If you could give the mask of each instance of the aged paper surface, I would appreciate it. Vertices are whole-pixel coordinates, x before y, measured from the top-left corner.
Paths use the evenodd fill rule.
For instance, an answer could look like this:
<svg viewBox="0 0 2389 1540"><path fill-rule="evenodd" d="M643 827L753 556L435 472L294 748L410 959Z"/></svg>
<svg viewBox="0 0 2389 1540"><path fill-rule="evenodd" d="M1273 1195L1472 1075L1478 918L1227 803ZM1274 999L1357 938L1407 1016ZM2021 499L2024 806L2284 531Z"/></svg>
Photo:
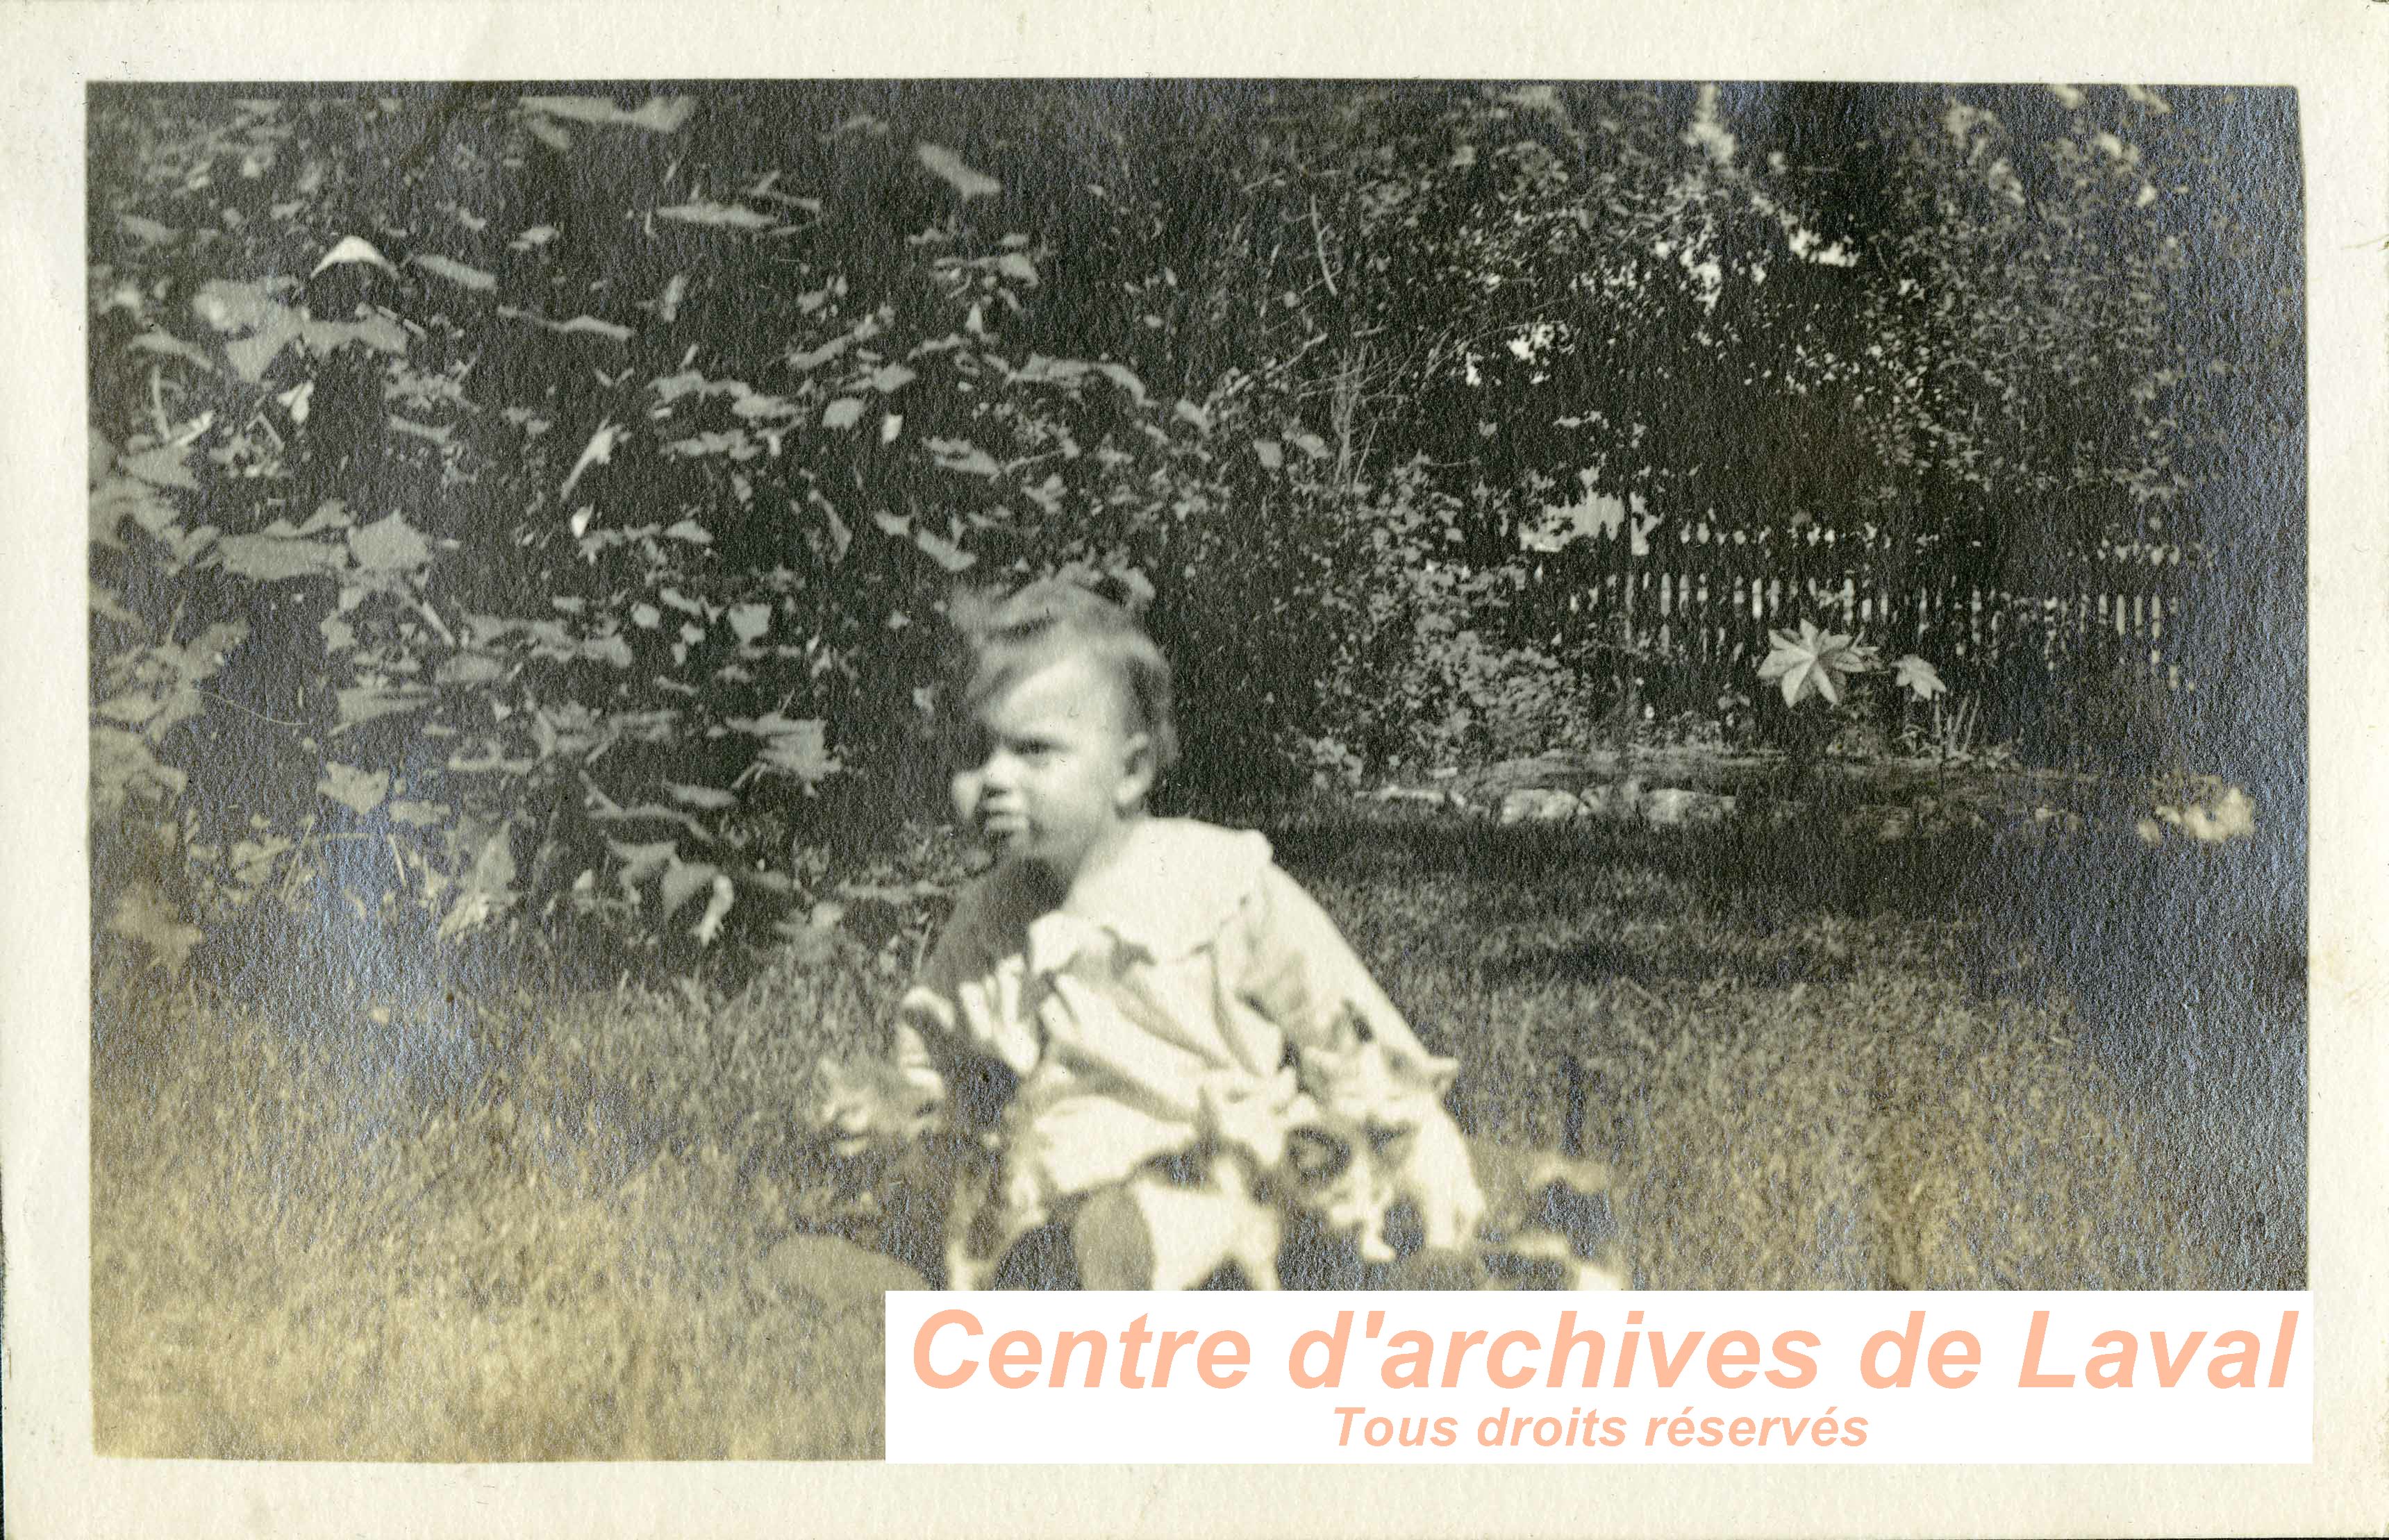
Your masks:
<svg viewBox="0 0 2389 1540"><path fill-rule="evenodd" d="M2389 1521L2389 1438L2384 1438L2383 1063L2371 1025L2389 998L2375 947L2388 854L2375 814L2383 734L2370 667L2389 644L2380 514L2389 258L2389 6L2344 0L2250 9L2211 0L2081 8L2055 4L1439 7L1420 4L1108 7L1074 3L1043 7L429 4L15 6L4 18L9 141L5 434L19 492L8 540L6 689L13 718L0 784L14 874L0 931L5 1031L9 1524L22 1534L929 1533L934 1534L2359 1533ZM2312 704L2310 1278L2319 1317L2315 1462L2310 1469L1584 1470L893 1470L872 1466L287 1467L96 1460L90 1453L84 1064L83 641L82 481L83 90L89 80L528 79L920 74L1477 76L1718 79L2039 80L2295 85L2306 156Z"/></svg>

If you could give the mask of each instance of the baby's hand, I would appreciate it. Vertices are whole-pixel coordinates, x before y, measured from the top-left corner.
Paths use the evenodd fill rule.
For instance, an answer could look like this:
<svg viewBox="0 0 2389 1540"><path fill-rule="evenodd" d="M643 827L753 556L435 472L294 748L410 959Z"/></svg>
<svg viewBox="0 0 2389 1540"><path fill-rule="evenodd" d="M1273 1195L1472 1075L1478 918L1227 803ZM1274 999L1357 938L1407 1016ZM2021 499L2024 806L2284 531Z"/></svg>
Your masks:
<svg viewBox="0 0 2389 1540"><path fill-rule="evenodd" d="M823 1094L816 1112L818 1123L830 1133L835 1152L850 1159L877 1145L902 1143L920 1136L933 1124L942 1099L937 1087L911 1077L895 1065L871 1058L856 1063L824 1058L818 1064Z"/></svg>

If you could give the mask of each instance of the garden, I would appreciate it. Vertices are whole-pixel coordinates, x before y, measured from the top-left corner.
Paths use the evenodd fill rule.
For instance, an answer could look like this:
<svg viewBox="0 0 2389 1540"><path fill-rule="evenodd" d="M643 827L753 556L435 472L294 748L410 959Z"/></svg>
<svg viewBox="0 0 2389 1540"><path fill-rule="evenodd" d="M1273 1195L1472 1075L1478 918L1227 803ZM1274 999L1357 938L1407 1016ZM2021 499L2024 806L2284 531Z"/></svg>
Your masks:
<svg viewBox="0 0 2389 1540"><path fill-rule="evenodd" d="M103 1453L260 1458L871 1458L880 1451L879 1295L932 1278L934 1250L902 1165L843 1159L811 1119L824 1063L881 1049L896 999L979 857L940 821L939 662L956 598L1058 570L1134 603L1174 667L1187 752L1161 807L1262 829L1458 1078L1450 1105L1486 1161L1548 1155L1601 1177L1601 1253L1634 1288L2299 1288L2305 1279L2305 742L2251 729L2245 701L2305 698L2296 192L2232 174L2234 136L2295 134L2283 95L2211 91L1324 84L97 89L90 107L93 1392Z"/></svg>

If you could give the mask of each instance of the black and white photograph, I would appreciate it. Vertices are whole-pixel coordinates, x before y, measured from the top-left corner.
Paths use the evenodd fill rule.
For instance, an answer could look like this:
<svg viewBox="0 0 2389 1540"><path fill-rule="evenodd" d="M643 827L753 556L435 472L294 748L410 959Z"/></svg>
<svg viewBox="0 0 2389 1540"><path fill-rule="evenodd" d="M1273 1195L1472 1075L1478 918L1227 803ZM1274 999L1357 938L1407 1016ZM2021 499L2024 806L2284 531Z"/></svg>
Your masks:
<svg viewBox="0 0 2389 1540"><path fill-rule="evenodd" d="M85 98L89 492L90 1384L97 1454L238 1461L873 1460L883 1453L881 1298L898 1289L2297 1290L2308 1287L2306 201L2298 91L2265 83L880 79L92 83Z"/></svg>

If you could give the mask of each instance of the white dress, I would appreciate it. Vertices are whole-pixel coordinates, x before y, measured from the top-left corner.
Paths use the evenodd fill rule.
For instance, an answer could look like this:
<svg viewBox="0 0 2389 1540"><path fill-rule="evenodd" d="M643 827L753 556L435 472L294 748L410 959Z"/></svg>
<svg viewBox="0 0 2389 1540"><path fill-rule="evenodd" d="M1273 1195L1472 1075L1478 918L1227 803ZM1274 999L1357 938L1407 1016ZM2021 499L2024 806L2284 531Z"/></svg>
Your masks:
<svg viewBox="0 0 2389 1540"><path fill-rule="evenodd" d="M985 1253L1069 1210L1077 1200L1186 1152L1235 1152L1256 1172L1278 1168L1291 1130L1322 1125L1324 1114L1420 1129L1424 1166L1398 1184L1406 1196L1430 1196L1429 1233L1472 1224L1483 1206L1458 1138L1439 1102L1457 1065L1428 1053L1319 906L1274 863L1264 837L1190 821L1146 819L1133 827L1118 859L1054 910L1043 910L1022 874L1000 869L967 890L900 1012L898 1066L994 1155L977 1229Z"/></svg>

